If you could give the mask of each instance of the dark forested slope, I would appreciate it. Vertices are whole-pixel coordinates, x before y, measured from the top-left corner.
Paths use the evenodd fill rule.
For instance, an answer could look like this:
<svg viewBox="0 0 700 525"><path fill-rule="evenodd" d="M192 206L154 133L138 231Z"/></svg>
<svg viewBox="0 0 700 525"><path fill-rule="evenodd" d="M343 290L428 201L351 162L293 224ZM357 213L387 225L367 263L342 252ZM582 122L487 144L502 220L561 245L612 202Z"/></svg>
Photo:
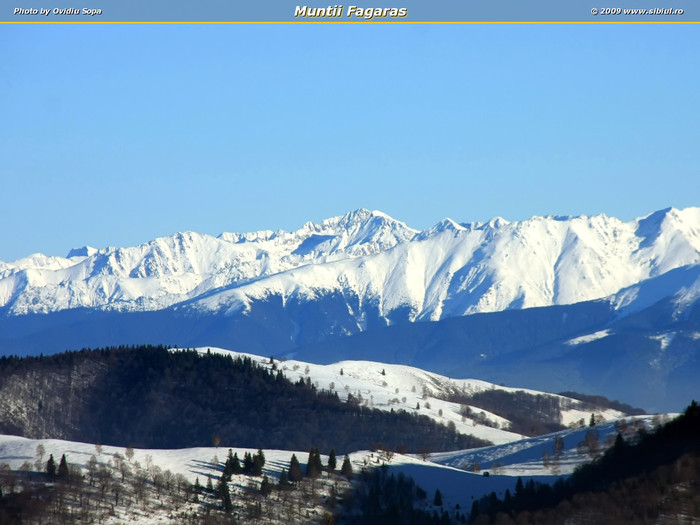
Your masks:
<svg viewBox="0 0 700 525"><path fill-rule="evenodd" d="M223 445L303 450L315 446L343 451L366 448L378 444L410 451L458 449L485 445L483 440L460 434L424 416L417 416L401 411L388 413L340 401L336 394L316 390L309 382L292 383L279 371L270 371L254 364L250 359L185 351L172 352L163 347L146 346L135 348L114 348L65 353L47 357L0 358L0 432L35 438L53 438L147 448L174 448L211 445L215 440Z"/></svg>

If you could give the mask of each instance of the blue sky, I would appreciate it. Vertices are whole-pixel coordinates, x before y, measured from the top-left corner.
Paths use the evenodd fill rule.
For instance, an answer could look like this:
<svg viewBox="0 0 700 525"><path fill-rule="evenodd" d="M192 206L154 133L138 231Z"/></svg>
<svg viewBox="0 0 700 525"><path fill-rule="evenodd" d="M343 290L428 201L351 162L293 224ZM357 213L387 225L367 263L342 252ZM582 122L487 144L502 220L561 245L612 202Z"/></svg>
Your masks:
<svg viewBox="0 0 700 525"><path fill-rule="evenodd" d="M696 67L700 49L698 26L687 25L5 25L0 32L0 199L0 260L8 261L36 252L64 256L72 246L133 245L186 229L207 233L298 228L307 220L316 221L360 207L379 209L420 229L448 216L460 222L484 221L498 215L513 221L544 214L571 215L605 213L627 220L664 207L700 205L700 73Z"/></svg>

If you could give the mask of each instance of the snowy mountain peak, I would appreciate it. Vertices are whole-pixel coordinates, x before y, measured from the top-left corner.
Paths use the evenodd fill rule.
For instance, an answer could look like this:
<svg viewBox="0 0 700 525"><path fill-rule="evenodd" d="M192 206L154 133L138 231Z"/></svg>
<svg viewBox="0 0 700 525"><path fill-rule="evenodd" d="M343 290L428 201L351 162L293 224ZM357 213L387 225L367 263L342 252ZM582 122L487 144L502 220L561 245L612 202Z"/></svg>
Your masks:
<svg viewBox="0 0 700 525"><path fill-rule="evenodd" d="M511 223L501 217L494 217L496 218L492 218L488 223L488 226L494 229L498 229L508 225Z"/></svg>
<svg viewBox="0 0 700 525"><path fill-rule="evenodd" d="M432 230L436 232L448 231L466 231L466 228L460 224L450 218L445 218L434 226Z"/></svg>
<svg viewBox="0 0 700 525"><path fill-rule="evenodd" d="M80 308L135 311L158 310L182 303L198 310L240 312L234 305L250 305L261 299L297 297L312 301L324 296L346 297L347 308L357 319L358 328L366 325L369 310L386 324L399 313L408 320L434 319L508 309L565 304L606 297L649 278L683 266L700 263L700 208L666 209L626 223L604 215L572 217L536 217L516 223L496 217L487 223L461 224L447 218L422 233L381 212L361 208L317 223L309 222L294 232L268 230L249 233L223 233L218 237L192 232L177 233L135 247L97 250L88 246L71 251L68 258L35 255L12 263L0 263L0 314L17 315Z"/></svg>

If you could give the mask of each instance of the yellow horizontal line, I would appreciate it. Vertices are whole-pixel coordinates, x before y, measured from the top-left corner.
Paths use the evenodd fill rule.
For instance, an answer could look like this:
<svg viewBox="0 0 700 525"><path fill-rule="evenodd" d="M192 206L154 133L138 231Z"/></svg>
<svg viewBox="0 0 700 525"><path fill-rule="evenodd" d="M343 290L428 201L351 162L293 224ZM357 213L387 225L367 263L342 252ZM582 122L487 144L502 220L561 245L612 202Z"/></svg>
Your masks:
<svg viewBox="0 0 700 525"><path fill-rule="evenodd" d="M352 24L356 25L363 24L609 24L699 24L700 21L375 21L371 20L345 21L308 21L303 21L0 21L0 24L318 24Z"/></svg>

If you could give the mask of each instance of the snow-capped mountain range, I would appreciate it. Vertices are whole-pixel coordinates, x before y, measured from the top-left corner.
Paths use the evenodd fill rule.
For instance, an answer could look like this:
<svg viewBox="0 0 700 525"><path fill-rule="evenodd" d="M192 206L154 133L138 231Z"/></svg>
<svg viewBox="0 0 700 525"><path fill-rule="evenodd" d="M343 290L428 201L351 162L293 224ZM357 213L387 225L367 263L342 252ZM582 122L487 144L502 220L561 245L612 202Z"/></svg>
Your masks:
<svg viewBox="0 0 700 525"><path fill-rule="evenodd" d="M652 410L676 411L698 395L697 376L700 372L700 208L666 209L626 223L603 215L588 217L536 217L519 223L496 219L486 223L460 224L447 219L421 232L380 212L362 209L290 232L224 233L217 237L183 232L132 248L74 249L65 258L36 255L0 265L0 355L52 353L70 349L144 343L190 346L218 346L238 351L324 363L358 359L417 366L443 375L468 377L550 391L572 390L605 395Z"/></svg>
<svg viewBox="0 0 700 525"><path fill-rule="evenodd" d="M198 312L246 313L254 302L269 299L311 301L330 294L345 297L348 309L357 322L356 332L365 329L368 305L386 325L398 319L410 321L435 320L477 313L574 303L603 298L679 267L700 263L700 208L665 209L627 223L606 215L571 217L536 217L516 223L497 218L485 223L459 224L448 218L421 232L381 212L362 209L318 223L308 223L295 232L223 233L217 237L190 232L159 238L134 248L72 249L66 258L37 254L12 262L0 262L0 311L5 317L84 308L127 312L159 310L175 306Z"/></svg>

